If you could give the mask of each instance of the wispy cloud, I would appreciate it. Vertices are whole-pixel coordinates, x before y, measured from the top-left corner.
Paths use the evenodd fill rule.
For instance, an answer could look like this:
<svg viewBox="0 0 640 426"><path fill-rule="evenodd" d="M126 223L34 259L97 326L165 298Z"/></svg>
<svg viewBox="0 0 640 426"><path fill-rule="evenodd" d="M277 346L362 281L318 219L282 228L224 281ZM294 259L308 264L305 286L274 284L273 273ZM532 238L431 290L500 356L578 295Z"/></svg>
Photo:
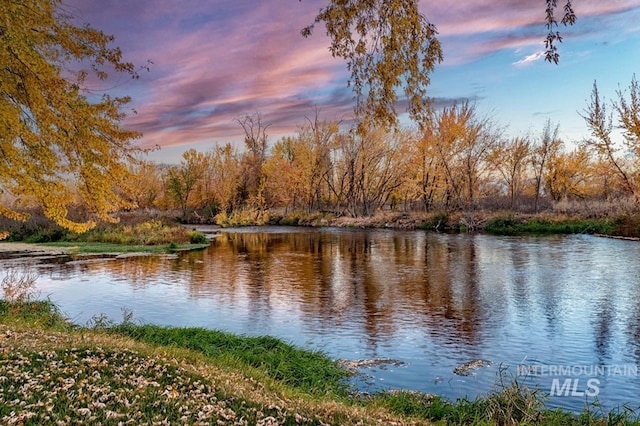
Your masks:
<svg viewBox="0 0 640 426"><path fill-rule="evenodd" d="M497 2L490 0L474 0L465 2L458 2L453 6L448 2L431 2L423 4L424 12L438 28L445 48L445 63L449 65L464 64L504 49L526 47L538 49L542 46L547 32L544 20L544 4L527 0L508 0ZM566 39L594 36L601 37L612 28L617 28L621 34L638 28L637 24L640 11L640 2L636 0L603 1L599 0L583 0L573 4L579 19L573 27L558 27Z"/></svg>
<svg viewBox="0 0 640 426"><path fill-rule="evenodd" d="M525 56L524 58L513 63L513 65L520 66L528 65L528 64L541 60L545 58L545 52L541 51L530 55Z"/></svg>

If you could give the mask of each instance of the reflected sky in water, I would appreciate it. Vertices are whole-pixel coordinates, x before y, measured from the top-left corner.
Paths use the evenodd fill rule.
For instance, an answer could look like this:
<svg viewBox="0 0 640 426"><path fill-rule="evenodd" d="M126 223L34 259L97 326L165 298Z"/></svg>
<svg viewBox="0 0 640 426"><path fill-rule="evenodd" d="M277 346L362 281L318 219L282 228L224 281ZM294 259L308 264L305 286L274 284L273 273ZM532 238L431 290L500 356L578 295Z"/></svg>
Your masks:
<svg viewBox="0 0 640 426"><path fill-rule="evenodd" d="M515 376L518 365L553 366L638 365L640 361L640 243L583 236L519 237L368 230L284 228L248 228L222 233L207 250L172 256L155 256L39 265L41 295L55 301L72 320L82 325L99 313L120 321L122 309L131 310L137 320L155 324L214 328L250 335L270 334L309 348L320 349L337 358L394 358L406 364L368 369L359 386L366 390L401 388L441 394L453 399L465 396L472 397L493 390L500 368ZM628 402L639 407L640 377L628 375L597 376L600 402L608 408ZM549 404L578 410L584 405L588 376L570 376L579 381L575 396L552 397ZM453 374L453 368L474 359L491 360L493 365L477 369L468 377ZM567 377L546 375L518 379L549 392L555 378L562 385Z"/></svg>

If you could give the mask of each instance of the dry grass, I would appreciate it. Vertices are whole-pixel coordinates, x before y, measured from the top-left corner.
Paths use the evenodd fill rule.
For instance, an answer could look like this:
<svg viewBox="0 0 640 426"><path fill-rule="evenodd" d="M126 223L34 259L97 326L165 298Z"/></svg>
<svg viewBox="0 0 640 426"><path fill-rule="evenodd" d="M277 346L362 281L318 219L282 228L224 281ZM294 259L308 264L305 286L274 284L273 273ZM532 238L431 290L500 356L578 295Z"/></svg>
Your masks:
<svg viewBox="0 0 640 426"><path fill-rule="evenodd" d="M27 303L33 300L39 295L35 286L38 274L26 266L21 268L9 268L6 272L0 283L0 288L2 291L4 301L5 300L12 303Z"/></svg>

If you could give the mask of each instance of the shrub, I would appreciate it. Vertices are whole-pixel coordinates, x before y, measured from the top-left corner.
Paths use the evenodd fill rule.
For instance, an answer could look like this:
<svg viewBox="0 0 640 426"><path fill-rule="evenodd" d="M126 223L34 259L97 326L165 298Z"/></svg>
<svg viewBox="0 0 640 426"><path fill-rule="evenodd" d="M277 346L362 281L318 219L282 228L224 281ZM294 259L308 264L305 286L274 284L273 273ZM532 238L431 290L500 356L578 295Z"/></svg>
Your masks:
<svg viewBox="0 0 640 426"><path fill-rule="evenodd" d="M194 230L188 232L189 239L191 244L206 244L209 242L207 236L203 233L198 231Z"/></svg>
<svg viewBox="0 0 640 426"><path fill-rule="evenodd" d="M216 224L222 227L231 227L252 226L254 225L259 226L264 225L269 222L269 213L265 211L261 211L256 209L245 209L247 210L235 211L229 215L225 212L222 212L215 216L215 220Z"/></svg>
<svg viewBox="0 0 640 426"><path fill-rule="evenodd" d="M435 214L427 219L418 226L419 229L428 230L432 230L441 231L449 229L449 219L446 213L439 213Z"/></svg>
<svg viewBox="0 0 640 426"><path fill-rule="evenodd" d="M298 215L293 214L289 214L289 215L282 217L278 222L279 225L286 226L296 226L299 224L300 218Z"/></svg>
<svg viewBox="0 0 640 426"><path fill-rule="evenodd" d="M86 233L80 236L81 241L90 242L112 243L126 245L161 245L173 242L177 244L206 244L208 241L205 235L195 230L189 230L182 226L178 225L168 225L159 220L153 220L133 225L114 225L106 227L97 228Z"/></svg>

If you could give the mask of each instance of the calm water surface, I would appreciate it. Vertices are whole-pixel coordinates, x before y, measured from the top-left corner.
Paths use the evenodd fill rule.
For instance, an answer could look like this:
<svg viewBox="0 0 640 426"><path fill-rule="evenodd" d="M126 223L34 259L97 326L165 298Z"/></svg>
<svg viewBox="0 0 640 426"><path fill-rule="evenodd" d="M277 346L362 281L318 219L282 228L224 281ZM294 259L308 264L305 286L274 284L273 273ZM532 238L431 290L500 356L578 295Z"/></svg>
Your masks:
<svg viewBox="0 0 640 426"><path fill-rule="evenodd" d="M219 234L207 250L179 255L49 263L45 260L38 266L40 295L51 298L76 323L83 324L99 313L120 321L123 309L130 310L138 321L164 325L209 327L249 335L269 334L308 348L321 349L334 358L358 359L391 358L404 363L367 369L357 385L363 390L412 389L445 395L451 399L476 396L493 390L500 370L548 393L562 394L551 398L548 405L578 410L595 396L608 409L627 403L637 409L640 405L640 243L585 236L549 237L500 237L481 235L446 235L420 232L287 228L248 228ZM455 367L478 358L493 364L473 370L468 377L452 373Z"/></svg>

